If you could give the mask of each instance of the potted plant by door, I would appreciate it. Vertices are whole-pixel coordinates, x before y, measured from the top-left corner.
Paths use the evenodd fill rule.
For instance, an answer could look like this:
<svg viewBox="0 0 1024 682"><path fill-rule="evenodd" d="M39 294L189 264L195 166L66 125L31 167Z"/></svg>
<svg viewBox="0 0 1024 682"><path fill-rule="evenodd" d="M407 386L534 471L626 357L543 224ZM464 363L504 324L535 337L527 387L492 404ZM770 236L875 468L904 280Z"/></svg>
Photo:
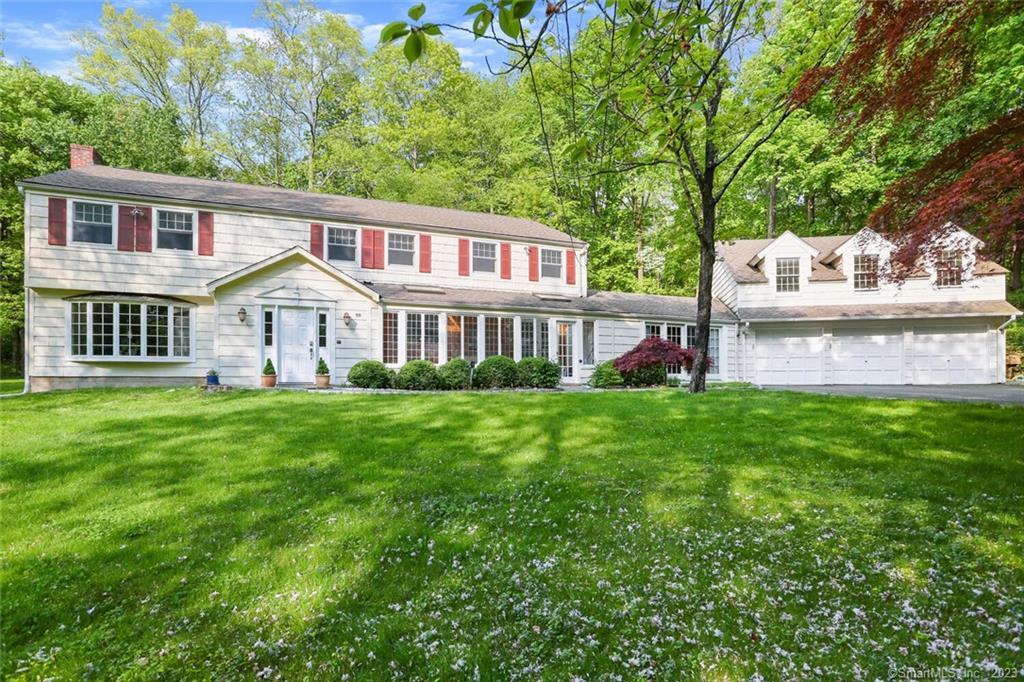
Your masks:
<svg viewBox="0 0 1024 682"><path fill-rule="evenodd" d="M206 385L211 386L219 385L219 376L218 372L214 369L209 369L206 375Z"/></svg>
<svg viewBox="0 0 1024 682"><path fill-rule="evenodd" d="M277 380L276 370L275 369L271 359L268 358L262 372L261 385L268 388L276 386Z"/></svg>
<svg viewBox="0 0 1024 682"><path fill-rule="evenodd" d="M315 374L315 386L319 389L325 389L329 387L330 379L330 371L324 359L321 357L318 362Z"/></svg>

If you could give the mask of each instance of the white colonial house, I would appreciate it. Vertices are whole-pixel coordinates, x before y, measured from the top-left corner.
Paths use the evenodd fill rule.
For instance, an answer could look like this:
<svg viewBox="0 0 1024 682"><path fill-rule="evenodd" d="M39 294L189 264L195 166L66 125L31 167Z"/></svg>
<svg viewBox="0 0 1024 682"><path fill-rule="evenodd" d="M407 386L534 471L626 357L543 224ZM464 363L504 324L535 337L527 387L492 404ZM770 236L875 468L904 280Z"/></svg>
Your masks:
<svg viewBox="0 0 1024 682"><path fill-rule="evenodd" d="M586 382L595 364L623 354L646 336L660 335L684 345L693 342L696 301L691 298L591 291L587 286L587 245L541 223L510 217L150 173L104 166L90 147L72 145L70 169L20 182L25 198L26 380L30 389L195 383L214 368L225 384L256 386L266 359L273 360L281 384L311 384L318 357L327 361L334 384L343 384L353 363L374 358L396 368L414 358L439 363L458 356L475 363L491 355L548 357L560 366L564 383ZM847 383L996 382L1002 379L1005 325L1018 312L1004 301L1004 269L975 258L976 241L965 239L938 274L929 272L899 288L880 282L874 273L886 256L885 240L838 237L802 239L788 233L777 239L722 244L716 270L710 353L715 363L710 379L764 383Z"/></svg>

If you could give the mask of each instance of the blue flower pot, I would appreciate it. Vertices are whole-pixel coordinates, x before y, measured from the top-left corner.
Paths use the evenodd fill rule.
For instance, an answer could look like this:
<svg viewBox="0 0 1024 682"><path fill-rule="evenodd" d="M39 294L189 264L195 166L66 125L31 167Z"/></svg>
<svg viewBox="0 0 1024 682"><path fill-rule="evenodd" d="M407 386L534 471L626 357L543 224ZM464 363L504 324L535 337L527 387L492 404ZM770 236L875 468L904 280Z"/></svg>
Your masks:
<svg viewBox="0 0 1024 682"><path fill-rule="evenodd" d="M220 384L219 380L219 376L213 375L207 375L206 380L207 385L218 385Z"/></svg>

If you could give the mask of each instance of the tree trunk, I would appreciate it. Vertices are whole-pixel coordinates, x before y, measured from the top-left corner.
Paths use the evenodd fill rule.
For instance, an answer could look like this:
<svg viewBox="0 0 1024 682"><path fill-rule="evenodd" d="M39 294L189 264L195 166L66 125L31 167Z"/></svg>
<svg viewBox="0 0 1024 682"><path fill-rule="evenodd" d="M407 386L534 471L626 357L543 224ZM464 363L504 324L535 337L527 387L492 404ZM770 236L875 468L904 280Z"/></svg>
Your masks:
<svg viewBox="0 0 1024 682"><path fill-rule="evenodd" d="M634 221L636 257L636 274L638 282L643 283L645 272L643 255L644 235L643 218L641 212L634 208Z"/></svg>
<svg viewBox="0 0 1024 682"><path fill-rule="evenodd" d="M694 366L689 386L689 393L700 393L706 391L706 377L711 315L713 270L715 259L714 237L716 224L716 207L713 195L713 169L701 187L701 224L698 230L700 249L699 274L697 293L697 306L695 352Z"/></svg>
<svg viewBox="0 0 1024 682"><path fill-rule="evenodd" d="M1009 288L1012 291L1020 291L1022 287L1022 256L1024 256L1024 239L1017 241L1014 246L1011 258L1011 274Z"/></svg>
<svg viewBox="0 0 1024 682"><path fill-rule="evenodd" d="M774 238L776 226L776 209L777 189L778 177L773 175L769 182L768 189L768 210L767 237L770 239Z"/></svg>
<svg viewBox="0 0 1024 682"><path fill-rule="evenodd" d="M815 195L811 193L807 195L806 204L806 218L808 226L815 221Z"/></svg>

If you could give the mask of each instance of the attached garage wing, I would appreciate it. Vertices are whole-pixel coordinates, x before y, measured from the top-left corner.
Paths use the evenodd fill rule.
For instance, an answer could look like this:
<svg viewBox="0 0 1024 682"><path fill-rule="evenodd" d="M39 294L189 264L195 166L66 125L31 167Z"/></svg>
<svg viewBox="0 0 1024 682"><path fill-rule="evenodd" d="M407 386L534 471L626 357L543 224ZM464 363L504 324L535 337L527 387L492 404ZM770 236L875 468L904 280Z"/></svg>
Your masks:
<svg viewBox="0 0 1024 682"><path fill-rule="evenodd" d="M989 383L994 380L989 369L992 351L988 348L988 336L985 327L928 326L924 327L915 327L913 348L914 360L914 384L974 384Z"/></svg>
<svg viewBox="0 0 1024 682"><path fill-rule="evenodd" d="M821 328L814 329L777 331L771 330L760 330L756 333L755 348L756 380L759 385L802 385L822 383L822 365L824 346Z"/></svg>

